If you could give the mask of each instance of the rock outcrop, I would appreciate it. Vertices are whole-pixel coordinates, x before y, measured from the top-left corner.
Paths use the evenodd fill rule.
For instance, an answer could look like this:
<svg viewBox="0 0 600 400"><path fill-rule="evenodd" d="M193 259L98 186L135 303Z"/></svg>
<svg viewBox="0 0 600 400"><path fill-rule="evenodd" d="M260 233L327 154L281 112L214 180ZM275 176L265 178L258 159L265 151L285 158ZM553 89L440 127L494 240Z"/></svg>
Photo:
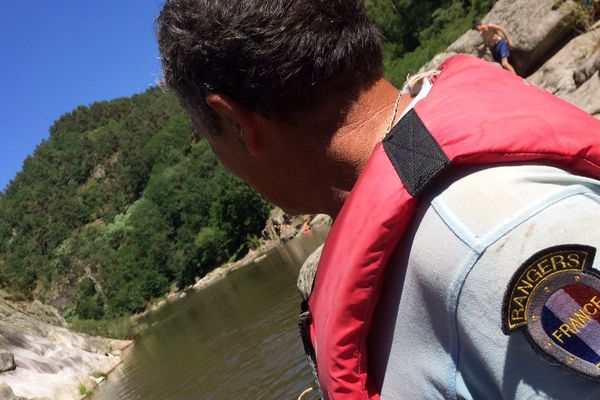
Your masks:
<svg viewBox="0 0 600 400"><path fill-rule="evenodd" d="M567 94L564 98L568 101L589 113L600 119L600 74L597 70L594 75L590 78L581 86L571 93Z"/></svg>
<svg viewBox="0 0 600 400"><path fill-rule="evenodd" d="M538 1L518 0L499 0L482 22L495 23L505 26L515 44L510 60L520 75L525 76L531 82L570 102L600 119L600 97L598 77L596 73L600 68L600 22L596 22L583 33L576 31L578 19L585 10L581 4L573 1L542 0ZM448 47L446 51L437 55L420 70L434 69L449 57L459 53L472 54L491 61L491 55L488 49L484 48L480 35L471 29Z"/></svg>
<svg viewBox="0 0 600 400"><path fill-rule="evenodd" d="M526 79L531 82L572 103L600 119L600 86L597 72L600 68L600 21L587 32L572 39L534 73Z"/></svg>
<svg viewBox="0 0 600 400"><path fill-rule="evenodd" d="M97 384L91 374L95 372L108 373L121 362L118 352L130 345L130 341L113 340L74 333L65 328L66 322L54 308L37 302L15 302L6 299L6 295L0 292L0 350L0 371L6 371L0 373L0 399L25 399L40 398L69 400L81 398L78 385L82 384L91 391Z"/></svg>
<svg viewBox="0 0 600 400"><path fill-rule="evenodd" d="M555 51L566 38L572 35L577 21L573 16L573 11L577 6L575 2L568 0L557 6L558 2L554 0L541 0L537 1L523 0L501 0L496 2L491 11L481 22L498 24L506 27L514 44L511 61L520 76L527 76L550 54ZM446 51L435 56L423 69L425 70L434 68L451 56L459 53L470 54L492 61L491 53L483 44L481 37L477 32L470 30L450 45Z"/></svg>
<svg viewBox="0 0 600 400"><path fill-rule="evenodd" d="M599 64L595 59L600 49L600 24L596 24L587 32L572 39L563 47L557 52L536 71L526 79L533 83L544 88L557 96L562 97L575 91L581 84L586 82L598 69Z"/></svg>

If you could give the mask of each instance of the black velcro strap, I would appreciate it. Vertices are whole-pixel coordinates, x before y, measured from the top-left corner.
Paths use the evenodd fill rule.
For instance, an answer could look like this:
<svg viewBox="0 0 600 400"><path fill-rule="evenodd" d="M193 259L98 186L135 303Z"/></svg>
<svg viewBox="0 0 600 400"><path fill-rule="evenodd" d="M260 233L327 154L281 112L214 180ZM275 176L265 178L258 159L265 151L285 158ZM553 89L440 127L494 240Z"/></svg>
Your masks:
<svg viewBox="0 0 600 400"><path fill-rule="evenodd" d="M384 148L408 192L414 197L422 193L429 183L451 163L441 148L418 116L414 109L411 109L392 129L383 141Z"/></svg>

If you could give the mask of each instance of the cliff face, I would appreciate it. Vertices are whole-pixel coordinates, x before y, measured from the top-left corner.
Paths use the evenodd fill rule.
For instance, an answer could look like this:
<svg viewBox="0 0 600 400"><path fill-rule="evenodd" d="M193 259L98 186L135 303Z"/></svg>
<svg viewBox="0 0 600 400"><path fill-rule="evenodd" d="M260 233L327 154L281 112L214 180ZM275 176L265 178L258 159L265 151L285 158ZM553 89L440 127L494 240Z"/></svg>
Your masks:
<svg viewBox="0 0 600 400"><path fill-rule="evenodd" d="M572 103L600 119L600 78L598 72L600 68L600 21L595 22L599 15L594 16L594 10L574 1L541 0L537 1L523 0L499 0L482 22L499 24L506 27L515 45L510 60L519 74L531 82ZM474 31L468 31L445 50L436 56L421 69L426 70L435 68L450 56L460 53L472 54L491 61L491 54L483 45L480 35Z"/></svg>

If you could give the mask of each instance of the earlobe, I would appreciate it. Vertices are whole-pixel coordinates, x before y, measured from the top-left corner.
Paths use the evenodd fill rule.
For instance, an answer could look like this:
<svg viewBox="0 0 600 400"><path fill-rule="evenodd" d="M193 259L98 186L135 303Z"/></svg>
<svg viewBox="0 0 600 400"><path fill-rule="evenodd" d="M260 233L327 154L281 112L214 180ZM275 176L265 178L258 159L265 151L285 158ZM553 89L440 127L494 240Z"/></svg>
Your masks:
<svg viewBox="0 0 600 400"><path fill-rule="evenodd" d="M262 143L259 131L256 122L248 124L246 128L240 128L240 134L245 143L249 153L254 157L258 156L262 154Z"/></svg>

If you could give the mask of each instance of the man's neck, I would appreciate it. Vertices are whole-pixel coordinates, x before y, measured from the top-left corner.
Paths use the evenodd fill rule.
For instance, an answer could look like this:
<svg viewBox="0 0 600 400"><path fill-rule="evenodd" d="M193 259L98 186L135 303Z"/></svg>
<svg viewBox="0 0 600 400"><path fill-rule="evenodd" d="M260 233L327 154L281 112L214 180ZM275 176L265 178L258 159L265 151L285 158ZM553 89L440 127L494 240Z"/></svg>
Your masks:
<svg viewBox="0 0 600 400"><path fill-rule="evenodd" d="M320 169L323 173L321 177L323 183L328 189L321 200L323 209L330 215L335 217L339 212L349 194L377 144L383 139L390 124L396 123L403 111L411 103L411 95L404 95L399 100L399 90L386 80L381 79L366 91L362 92L352 104L343 123L330 138L324 147L325 152Z"/></svg>

